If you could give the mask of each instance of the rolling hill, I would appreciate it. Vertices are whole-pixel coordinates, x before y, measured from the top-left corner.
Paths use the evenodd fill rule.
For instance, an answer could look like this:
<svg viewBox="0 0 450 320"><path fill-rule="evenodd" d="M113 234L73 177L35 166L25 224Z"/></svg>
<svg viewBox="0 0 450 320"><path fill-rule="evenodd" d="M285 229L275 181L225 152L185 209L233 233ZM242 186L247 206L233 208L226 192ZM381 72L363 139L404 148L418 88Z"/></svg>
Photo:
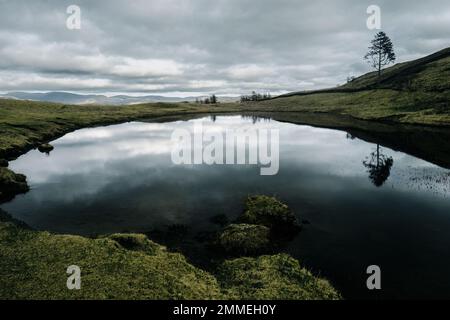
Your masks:
<svg viewBox="0 0 450 320"><path fill-rule="evenodd" d="M354 92L377 89L392 89L406 91L419 91L442 92L450 89L450 47L423 58L407 62L396 64L383 70L380 79L376 71L365 74L339 87L319 90L294 92L282 95L275 98L279 98L300 95L307 95L321 93L343 93Z"/></svg>
<svg viewBox="0 0 450 320"><path fill-rule="evenodd" d="M414 124L429 125L450 126L450 47L425 57L414 61L397 64L391 67L384 69L380 78L377 77L377 72L368 73L342 86L322 90L294 92L276 97L270 100L258 103L259 107L269 110L323 113L330 113L348 116L359 119L396 122Z"/></svg>
<svg viewBox="0 0 450 320"><path fill-rule="evenodd" d="M48 102L68 104L79 105L126 105L148 103L155 103L160 102L173 103L186 101L193 102L197 99L203 99L207 96L197 97L169 97L157 95L136 96L122 95L109 96L93 94L77 94L66 92L49 92L41 93L19 92L11 92L4 94L0 94L0 98L8 99L34 101ZM220 102L233 102L238 100L238 97L219 97Z"/></svg>

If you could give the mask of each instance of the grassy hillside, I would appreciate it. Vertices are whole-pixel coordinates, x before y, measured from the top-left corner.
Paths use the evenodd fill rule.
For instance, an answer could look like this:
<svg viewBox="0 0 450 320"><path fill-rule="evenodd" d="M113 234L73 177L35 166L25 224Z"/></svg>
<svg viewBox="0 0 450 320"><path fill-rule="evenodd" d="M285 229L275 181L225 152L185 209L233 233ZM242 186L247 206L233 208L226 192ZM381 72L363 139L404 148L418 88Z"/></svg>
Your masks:
<svg viewBox="0 0 450 320"><path fill-rule="evenodd" d="M343 93L367 90L380 89L391 89L400 90L441 92L450 89L450 48L446 48L428 56L415 60L396 64L383 70L381 76L378 78L378 72L376 71L365 74L344 85L333 88L311 91L292 92L281 96L282 97L308 95L322 93Z"/></svg>
<svg viewBox="0 0 450 320"><path fill-rule="evenodd" d="M376 89L353 92L351 93L325 93L297 96L297 95L275 99L258 103L259 110L287 112L329 113L331 114L349 116L358 119L397 123L442 126L450 126L450 91L439 93L421 91L411 92L405 92L389 89Z"/></svg>
<svg viewBox="0 0 450 320"><path fill-rule="evenodd" d="M442 92L446 90L450 90L450 47L423 58L408 62L397 64L384 70L379 79L377 72L368 73L341 87L343 89L375 89L380 88L401 90L416 91Z"/></svg>
<svg viewBox="0 0 450 320"><path fill-rule="evenodd" d="M323 112L345 115L360 119L431 125L450 126L450 47L429 56L414 61L398 64L384 70L380 79L375 71L362 76L347 84L339 87L324 90L305 92L294 92L260 103L260 108L275 109L282 111Z"/></svg>

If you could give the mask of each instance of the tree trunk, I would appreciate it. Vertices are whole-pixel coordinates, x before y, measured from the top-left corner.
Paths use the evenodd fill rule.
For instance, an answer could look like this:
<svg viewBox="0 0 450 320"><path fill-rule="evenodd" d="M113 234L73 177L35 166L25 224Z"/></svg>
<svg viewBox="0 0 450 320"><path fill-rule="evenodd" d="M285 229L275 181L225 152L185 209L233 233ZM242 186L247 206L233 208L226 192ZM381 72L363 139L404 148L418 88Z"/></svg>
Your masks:
<svg viewBox="0 0 450 320"><path fill-rule="evenodd" d="M382 77L381 76L381 50L379 53L378 69L378 78Z"/></svg>

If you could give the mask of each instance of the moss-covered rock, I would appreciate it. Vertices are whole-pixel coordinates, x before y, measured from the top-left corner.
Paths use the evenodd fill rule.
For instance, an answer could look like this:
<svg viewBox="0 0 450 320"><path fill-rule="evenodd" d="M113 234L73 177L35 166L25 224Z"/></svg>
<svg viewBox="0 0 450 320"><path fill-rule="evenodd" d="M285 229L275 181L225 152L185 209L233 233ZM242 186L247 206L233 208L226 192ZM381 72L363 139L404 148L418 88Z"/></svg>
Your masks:
<svg viewBox="0 0 450 320"><path fill-rule="evenodd" d="M38 146L38 150L43 153L47 153L47 154L51 152L54 148L53 146L47 143L48 144L40 144L42 145Z"/></svg>
<svg viewBox="0 0 450 320"><path fill-rule="evenodd" d="M4 159L0 159L0 167L8 167L9 165L8 161Z"/></svg>
<svg viewBox="0 0 450 320"><path fill-rule="evenodd" d="M153 255L164 249L165 251L165 248L148 239L146 235L142 234L114 234L107 237L116 242L122 247L128 250L141 251L145 252L149 254Z"/></svg>
<svg viewBox="0 0 450 320"><path fill-rule="evenodd" d="M289 208L287 205L272 197L261 195L257 195L248 197L245 206L245 210L240 220L240 221L245 223L263 225L269 228L276 233L284 233L286 232L291 233L299 230L300 226L294 213Z"/></svg>
<svg viewBox="0 0 450 320"><path fill-rule="evenodd" d="M270 230L268 227L260 225L240 224L232 224L225 228L219 237L218 242L227 254L236 255L250 255L262 253L270 249Z"/></svg>
<svg viewBox="0 0 450 320"><path fill-rule="evenodd" d="M5 167L0 167L0 202L12 199L16 194L24 193L28 191L29 189L25 176L21 174L17 174Z"/></svg>
<svg viewBox="0 0 450 320"><path fill-rule="evenodd" d="M225 261L219 268L217 274L217 278L225 295L230 299L255 299L304 300L328 300L341 298L338 292L331 286L329 282L313 275L307 270L301 267L298 261L285 254L280 254L272 256L263 256L256 258L241 258Z"/></svg>

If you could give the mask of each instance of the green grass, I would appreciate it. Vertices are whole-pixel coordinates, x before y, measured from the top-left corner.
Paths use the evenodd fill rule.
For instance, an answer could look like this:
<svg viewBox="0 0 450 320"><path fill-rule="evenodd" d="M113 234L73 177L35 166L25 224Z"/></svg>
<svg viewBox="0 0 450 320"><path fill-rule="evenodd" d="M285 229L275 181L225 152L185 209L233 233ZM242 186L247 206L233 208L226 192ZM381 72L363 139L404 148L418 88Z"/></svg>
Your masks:
<svg viewBox="0 0 450 320"><path fill-rule="evenodd" d="M285 233L291 230L298 230L299 224L295 215L288 206L275 198L263 195L257 195L248 197L245 204L245 210L243 214L239 219L241 222L245 223L265 226L274 231L276 230Z"/></svg>
<svg viewBox="0 0 450 320"><path fill-rule="evenodd" d="M242 224L232 224L227 226L220 235L218 241L219 245L224 249L226 253L234 256L238 255L252 255L261 253L268 250L270 247L270 229L262 225Z"/></svg>
<svg viewBox="0 0 450 320"><path fill-rule="evenodd" d="M138 234L119 234L93 239L69 235L54 235L47 232L33 231L5 220L5 215L0 215L0 299L188 299L320 299L337 298L338 295L328 282L314 276L306 270L301 268L297 261L287 256L270 256L241 260L225 261L219 268L216 276L191 265L182 254L169 252L163 247ZM68 276L65 271L72 265L78 265L81 270L81 290L68 290L66 284ZM255 276L252 280L241 281L245 274Z"/></svg>
<svg viewBox="0 0 450 320"><path fill-rule="evenodd" d="M11 223L2 222L0 226L0 299L214 299L222 297L216 279L211 275L189 264L181 254L168 252L162 247L147 240L146 248L142 250L129 250L123 247L114 238L89 239L71 235L53 235L46 232L35 232L18 227ZM66 270L69 265L77 265L82 269L82 290L68 290L66 286L67 277Z"/></svg>
<svg viewBox="0 0 450 320"><path fill-rule="evenodd" d="M388 89L371 90L348 93L324 93L301 96L294 96L264 101L259 103L259 110L287 112L330 113L331 114L349 116L356 119L374 121L387 121L396 123L430 125L441 126L450 126L450 107L448 106L450 99L450 91L439 93L420 91L399 91Z"/></svg>
<svg viewBox="0 0 450 320"><path fill-rule="evenodd" d="M245 257L227 261L220 266L217 277L225 293L229 298L240 299L268 299L303 300L335 300L341 298L339 294L327 281L314 276L307 270L301 267L298 261L285 254L270 256L263 256L256 258L251 258Z"/></svg>

